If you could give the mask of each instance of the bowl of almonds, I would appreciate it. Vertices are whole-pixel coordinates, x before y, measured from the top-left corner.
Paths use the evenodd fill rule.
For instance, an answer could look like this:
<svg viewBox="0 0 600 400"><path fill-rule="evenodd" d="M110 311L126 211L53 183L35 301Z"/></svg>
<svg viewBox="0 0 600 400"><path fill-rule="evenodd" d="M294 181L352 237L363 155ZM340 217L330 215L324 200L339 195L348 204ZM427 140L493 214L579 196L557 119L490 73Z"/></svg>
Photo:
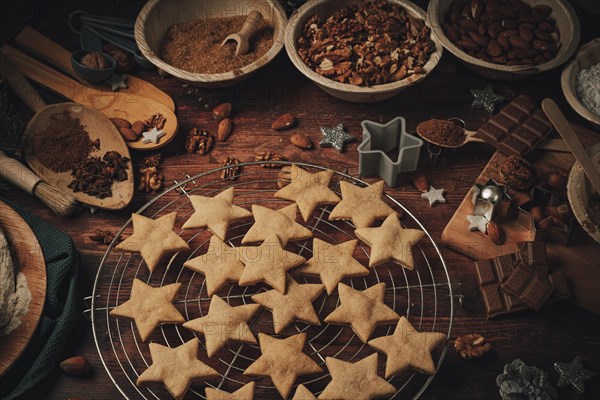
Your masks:
<svg viewBox="0 0 600 400"><path fill-rule="evenodd" d="M435 36L426 22L426 15L424 11L408 0L336 0L314 0L304 4L290 18L285 35L285 45L288 55L298 70L330 95L351 102L366 103L384 100L421 81L435 68L443 52L442 44Z"/></svg>
<svg viewBox="0 0 600 400"><path fill-rule="evenodd" d="M569 2L564 0L431 0L427 11L428 19L433 31L447 50L461 60L468 68L488 78L510 80L523 78L558 67L569 59L577 48L580 38L580 27L578 18Z"/></svg>

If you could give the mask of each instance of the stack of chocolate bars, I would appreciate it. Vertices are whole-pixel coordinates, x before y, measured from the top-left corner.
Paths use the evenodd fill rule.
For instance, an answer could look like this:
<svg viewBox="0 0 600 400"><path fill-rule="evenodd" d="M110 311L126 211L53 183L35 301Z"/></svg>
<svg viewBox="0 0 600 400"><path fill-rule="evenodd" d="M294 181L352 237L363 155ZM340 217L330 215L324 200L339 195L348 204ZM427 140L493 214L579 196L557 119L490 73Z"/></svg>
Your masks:
<svg viewBox="0 0 600 400"><path fill-rule="evenodd" d="M560 271L551 271L548 265L545 242L539 241L517 242L519 252L503 255L492 259L482 260L475 263L477 276L485 310L488 318L493 318L499 315L514 313L528 309L537 310L545 304L569 297L570 293L564 274Z"/></svg>

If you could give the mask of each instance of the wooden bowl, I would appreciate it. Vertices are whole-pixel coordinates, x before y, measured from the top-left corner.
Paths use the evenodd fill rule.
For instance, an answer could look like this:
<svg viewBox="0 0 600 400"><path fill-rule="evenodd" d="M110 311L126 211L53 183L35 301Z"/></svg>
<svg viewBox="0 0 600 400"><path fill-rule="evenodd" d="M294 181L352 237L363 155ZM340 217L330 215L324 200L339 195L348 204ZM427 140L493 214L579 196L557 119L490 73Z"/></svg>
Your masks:
<svg viewBox="0 0 600 400"><path fill-rule="evenodd" d="M551 15L555 20L561 36L561 46L554 59L536 66L525 65L521 66L511 66L501 65L484 61L469 55L452 42L446 35L442 27L445 15L454 1L450 0L430 0L427 12L428 21L435 35L439 38L446 49L460 60L471 70L481 75L492 79L511 80L527 78L535 74L556 68L568 60L576 50L580 40L580 27L578 17L569 2L564 0L522 0L530 5L544 4L552 7L553 11Z"/></svg>
<svg viewBox="0 0 600 400"><path fill-rule="evenodd" d="M594 113L585 106L580 100L577 95L576 86L576 82L577 76L582 69L586 69L600 62L600 38L597 38L581 46L574 59L563 71L561 77L561 84L564 95L568 102L575 111L590 122L598 130L600 130L600 116Z"/></svg>
<svg viewBox="0 0 600 400"><path fill-rule="evenodd" d="M384 100L421 81L433 70L441 58L443 50L442 44L432 33L431 38L436 46L436 51L431 55L424 67L425 74L413 75L396 82L368 87L358 86L338 82L320 75L307 66L298 55L297 48L297 42L302 32L303 26L310 17L317 14L324 20L342 7L353 4L360 4L360 0L314 0L306 3L297 10L291 17L285 33L285 46L288 55L299 71L311 80L325 92L339 99L359 103L369 103ZM400 4L410 14L421 19L426 23L426 15L424 11L409 0L388 0L392 3Z"/></svg>
<svg viewBox="0 0 600 400"><path fill-rule="evenodd" d="M135 27L135 34L136 42L143 55L157 67L178 79L195 86L210 88L231 86L245 79L262 67L272 61L282 48L285 28L287 19L281 5L275 0L257 0L244 2L235 0L207 1L173 0L149 0L141 10L136 20ZM217 74L205 74L189 72L175 67L161 59L160 52L166 32L172 25L192 21L190 20L241 15L247 15L253 10L259 11L263 16L274 28L274 40L272 48L256 61L239 69Z"/></svg>

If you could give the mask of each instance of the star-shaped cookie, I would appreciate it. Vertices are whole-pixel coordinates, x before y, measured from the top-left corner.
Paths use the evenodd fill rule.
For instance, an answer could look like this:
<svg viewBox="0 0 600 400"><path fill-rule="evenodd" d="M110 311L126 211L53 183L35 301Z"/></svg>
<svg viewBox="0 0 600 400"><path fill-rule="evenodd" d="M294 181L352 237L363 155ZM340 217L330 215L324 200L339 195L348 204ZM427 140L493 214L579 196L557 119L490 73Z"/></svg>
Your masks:
<svg viewBox="0 0 600 400"><path fill-rule="evenodd" d="M177 216L177 212L173 212L154 220L143 216L136 213L132 214L133 234L122 242L117 245L116 249L134 252L139 252L146 263L149 270L153 272L161 258L164 254L189 249L188 244L178 235L173 230Z"/></svg>
<svg viewBox="0 0 600 400"><path fill-rule="evenodd" d="M363 291L356 290L342 283L337 286L341 305L324 318L326 323L339 324L349 324L360 339L366 343L378 324L393 324L399 319L399 315L384 303L385 283L380 283L368 288Z"/></svg>
<svg viewBox="0 0 600 400"><path fill-rule="evenodd" d="M205 389L206 399L209 400L253 400L254 394L255 382L252 381L242 387L236 391L232 393L227 392L208 387Z"/></svg>
<svg viewBox="0 0 600 400"><path fill-rule="evenodd" d="M297 387L296 391L292 400L316 400L316 397L302 384Z"/></svg>
<svg viewBox="0 0 600 400"><path fill-rule="evenodd" d="M287 289L285 295L276 290L272 290L254 295L250 299L268 309L272 310L274 327L275 334L277 334L284 330L290 323L297 319L312 325L321 325L312 303L319 296L323 289L323 285L319 284L298 284L289 274L287 277Z"/></svg>
<svg viewBox="0 0 600 400"><path fill-rule="evenodd" d="M195 195L190 195L190 201L195 211L182 227L183 229L204 228L208 228L214 235L218 236L221 240L225 240L227 230L230 222L253 216L251 212L232 203L234 196L234 188L228 188L214 197L210 197Z"/></svg>
<svg viewBox="0 0 600 400"><path fill-rule="evenodd" d="M284 250L276 235L272 233L267 235L264 242L259 247L242 246L235 248L239 258L245 266L238 283L241 286L248 286L262 281L268 284L275 289L282 293L285 293L286 285L286 275L287 271L300 265L306 261L305 258L294 253Z"/></svg>
<svg viewBox="0 0 600 400"><path fill-rule="evenodd" d="M431 351L446 340L446 335L434 332L418 332L405 317L401 317L395 329L393 335L376 338L367 342L370 346L386 354L387 356L385 377L387 379L400 372L410 367L420 372L427 374L435 374L435 366L431 356Z"/></svg>
<svg viewBox="0 0 600 400"><path fill-rule="evenodd" d="M369 400L381 397L392 395L396 393L396 388L385 380L377 375L377 370L378 354L374 353L354 363L344 361L331 357L326 357L326 363L332 380L325 388L318 399L329 400L347 399L360 400Z"/></svg>
<svg viewBox="0 0 600 400"><path fill-rule="evenodd" d="M228 341L237 341L247 343L256 343L256 340L247 323L259 309L261 305L255 304L247 304L233 307L218 296L212 296L208 314L202 317L194 319L184 323L182 327L198 332L203 333L205 337L208 357L211 357L225 345Z"/></svg>
<svg viewBox="0 0 600 400"><path fill-rule="evenodd" d="M328 295L333 294L339 282L345 277L350 277L367 276L370 272L352 256L358 240L351 240L337 244L330 244L317 238L313 238L313 257L295 271L301 274L310 275L319 275L322 282L325 285Z"/></svg>
<svg viewBox="0 0 600 400"><path fill-rule="evenodd" d="M395 214L394 210L382 200L384 181L380 181L363 188L342 180L340 184L342 196L342 200L334 207L329 216L329 220L351 219L354 224L357 228L362 228L367 227L373 224L375 220L385 218L391 214Z"/></svg>
<svg viewBox="0 0 600 400"><path fill-rule="evenodd" d="M295 165L291 165L291 183L284 187L274 194L275 197L296 202L304 221L308 221L310 215L319 204L336 204L341 200L328 186L332 178L334 172L330 170L323 171L312 174Z"/></svg>
<svg viewBox="0 0 600 400"><path fill-rule="evenodd" d="M419 242L425 235L423 231L414 229L407 229L402 227L396 214L389 215L380 227L372 228L365 228L354 230L357 237L371 247L369 266L374 267L383 263L391 259L405 268L410 270L414 269L414 261L412 251L412 246Z"/></svg>
<svg viewBox="0 0 600 400"><path fill-rule="evenodd" d="M193 381L220 376L218 372L201 361L197 359L197 355L199 342L195 338L175 348L166 347L157 343L150 343L149 346L152 360L152 364L138 377L136 385L138 385L150 382L162 382L173 397L178 400L183 398L190 385Z"/></svg>
<svg viewBox="0 0 600 400"><path fill-rule="evenodd" d="M141 339L145 342L150 336L153 330L159 325L164 323L177 324L185 322L185 319L172 303L177 293L181 286L181 283L176 283L154 288L137 279L133 280L130 299L111 310L109 315L127 318L134 321Z"/></svg>
<svg viewBox="0 0 600 400"><path fill-rule="evenodd" d="M210 240L209 248L206 253L185 262L184 266L196 272L204 274L206 283L208 296L212 296L214 294L229 281L238 282L244 269L244 264L238 259L237 254L234 248L229 246L215 235L213 235Z"/></svg>
<svg viewBox="0 0 600 400"><path fill-rule="evenodd" d="M244 375L270 376L273 383L283 398L287 398L297 377L304 375L322 372L322 369L310 357L303 353L303 349L306 338L306 333L300 333L283 339L279 339L259 332L259 342L262 355L244 371Z"/></svg>
<svg viewBox="0 0 600 400"><path fill-rule="evenodd" d="M275 233L283 247L291 240L303 240L311 238L312 234L310 230L296 222L295 221L297 210L297 204L292 204L283 208L276 210L257 205L252 205L252 211L255 221L242 240L243 244L262 241L266 239L270 234Z"/></svg>

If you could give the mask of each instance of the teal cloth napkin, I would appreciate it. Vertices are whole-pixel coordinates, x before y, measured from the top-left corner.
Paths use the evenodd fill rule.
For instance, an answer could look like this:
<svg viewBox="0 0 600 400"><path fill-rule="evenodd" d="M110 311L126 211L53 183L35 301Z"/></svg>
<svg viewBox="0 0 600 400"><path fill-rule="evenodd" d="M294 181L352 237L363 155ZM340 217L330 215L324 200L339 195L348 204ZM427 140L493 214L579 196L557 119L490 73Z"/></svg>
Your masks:
<svg viewBox="0 0 600 400"><path fill-rule="evenodd" d="M0 399L5 400L17 399L51 373L60 361L65 347L73 330L81 324L81 303L78 291L78 276L80 257L70 237L43 221L29 214L5 199L0 198L18 212L29 225L36 236L42 249L46 265L47 279L46 300L39 324L29 344L19 359L6 373L0 380Z"/></svg>

